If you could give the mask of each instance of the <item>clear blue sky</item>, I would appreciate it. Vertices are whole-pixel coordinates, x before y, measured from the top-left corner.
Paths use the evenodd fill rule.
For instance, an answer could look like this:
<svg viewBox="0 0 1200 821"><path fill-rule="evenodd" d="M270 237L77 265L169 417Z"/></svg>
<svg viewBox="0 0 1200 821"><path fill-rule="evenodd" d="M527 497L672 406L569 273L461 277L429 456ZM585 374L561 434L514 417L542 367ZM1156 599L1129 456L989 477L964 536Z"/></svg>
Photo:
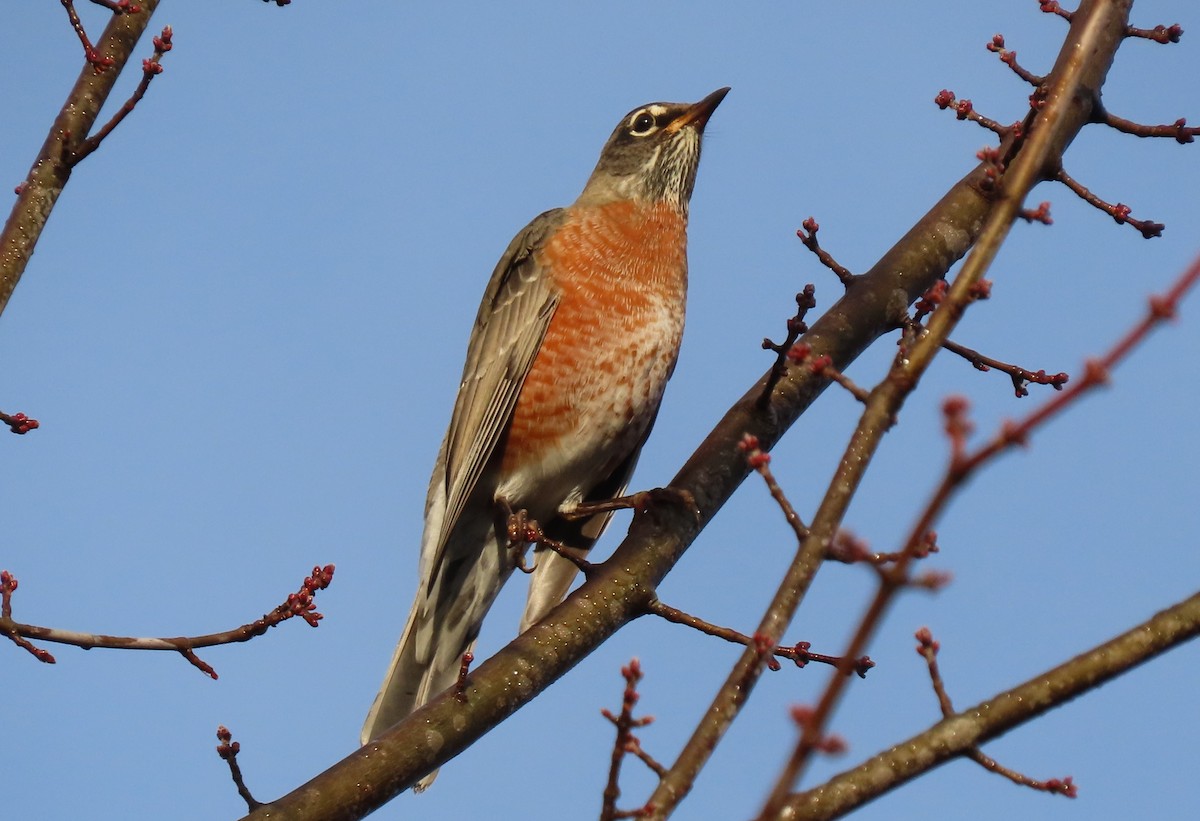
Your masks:
<svg viewBox="0 0 1200 821"><path fill-rule="evenodd" d="M990 135L932 105L939 88L950 88L1001 122L1021 117L1028 90L983 47L999 31L1032 71L1048 70L1066 25L1024 3L768 4L753 10L726 3L438 4L165 2L152 28L174 24L176 46L142 106L71 179L0 327L5 360L0 408L37 416L41 431L0 440L6 483L0 563L21 579L15 614L23 621L115 634L190 635L236 626L273 607L318 562L338 565L334 586L320 597L321 628L290 623L254 643L203 652L222 677L213 683L172 655L55 648L56 667L0 646L6 817L230 819L244 810L213 747L218 723L235 731L250 786L262 800L277 796L350 752L411 601L426 480L451 407L467 333L487 277L510 237L538 212L574 199L618 117L651 100L694 100L725 84L734 88L710 125L691 215L691 298L682 357L633 485L664 485L715 421L770 363L759 340L781 335L795 292L812 280L823 308L840 290L793 236L804 217L817 216L823 244L851 269L864 270L973 164ZM943 552L928 564L956 576L941 595L906 595L869 652L880 666L855 686L834 722L851 751L814 774L839 770L928 726L938 712L910 634L923 624L935 630L951 695L963 707L1014 685L1194 592L1200 579L1196 352L1200 343L1200 300L1189 300L1179 324L1157 334L1112 384L976 480L939 528ZM1017 226L993 272L994 296L966 316L958 341L1033 368L1078 373L1199 250L1200 147L1121 136L1097 127L1085 130L1065 159L1068 169L1098 193L1168 225L1164 238L1148 242L1051 185L1033 195L1053 202L1054 226ZM736 647L646 619L619 634L544 695L446 768L427 795L400 797L379 818L590 818L598 812L613 732L598 710L620 704L620 665L638 655L646 671L641 708L659 720L640 734L648 751L670 761L737 655ZM955 763L861 811L859 818L1103 819L1187 817L1194 802L1197 648L1187 647L987 747L1005 763L1037 777L1073 775L1081 787L1075 803L1016 788L968 763ZM1006 379L942 356L890 435L846 523L880 550L894 549L944 462L938 403L951 392L971 397L981 431L1045 398L1013 399ZM664 600L715 621L752 630L795 544L759 482L747 482L660 590ZM57 3L19 3L0 32L0 177L6 189L22 180L81 65L80 49ZM828 673L817 668L768 675L676 818L733 819L751 817L795 738L786 708L814 698ZM1181 23L1189 32L1177 47L1130 41L1119 53L1104 98L1116 114L1153 122L1200 118L1200 8L1181 0L1137 3L1138 24ZM846 394L831 389L774 452L777 474L804 515L812 512L859 412ZM865 569L825 568L788 636L836 654L873 588ZM520 578L490 615L479 651L494 651L516 630ZM880 376L894 347L883 339L848 371L862 385ZM650 776L629 765L625 805L644 798ZM105 13L81 2L85 22L98 32ZM628 520L620 518L600 549L611 550Z"/></svg>

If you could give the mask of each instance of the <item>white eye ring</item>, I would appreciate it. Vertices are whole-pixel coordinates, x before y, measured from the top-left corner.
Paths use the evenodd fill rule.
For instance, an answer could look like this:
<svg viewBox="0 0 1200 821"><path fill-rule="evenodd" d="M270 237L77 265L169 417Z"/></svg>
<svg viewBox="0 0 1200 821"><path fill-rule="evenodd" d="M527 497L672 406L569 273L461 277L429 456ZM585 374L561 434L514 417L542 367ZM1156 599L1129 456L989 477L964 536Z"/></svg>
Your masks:
<svg viewBox="0 0 1200 821"><path fill-rule="evenodd" d="M642 137L647 136L657 130L657 127L654 115L649 109L642 109L635 113L631 116L629 125L630 133L634 136Z"/></svg>

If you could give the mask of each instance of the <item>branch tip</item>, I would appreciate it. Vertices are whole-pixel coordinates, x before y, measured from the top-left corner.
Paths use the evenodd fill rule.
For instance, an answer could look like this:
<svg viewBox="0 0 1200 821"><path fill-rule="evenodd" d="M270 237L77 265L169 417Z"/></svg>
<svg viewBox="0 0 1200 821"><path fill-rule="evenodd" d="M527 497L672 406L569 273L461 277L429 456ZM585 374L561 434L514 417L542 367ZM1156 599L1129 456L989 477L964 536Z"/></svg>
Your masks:
<svg viewBox="0 0 1200 821"><path fill-rule="evenodd" d="M817 236L820 226L811 215L802 222L802 227L796 231L798 237L809 251L815 254L820 262L835 274L844 287L849 288L857 277L845 267L840 264L826 251L820 246ZM808 307L815 307L815 302ZM806 288L811 289L811 284Z"/></svg>
<svg viewBox="0 0 1200 821"><path fill-rule="evenodd" d="M21 435L25 434L40 427L38 420L27 417L25 413L18 413L10 415L0 411L0 422L8 426L11 433Z"/></svg>

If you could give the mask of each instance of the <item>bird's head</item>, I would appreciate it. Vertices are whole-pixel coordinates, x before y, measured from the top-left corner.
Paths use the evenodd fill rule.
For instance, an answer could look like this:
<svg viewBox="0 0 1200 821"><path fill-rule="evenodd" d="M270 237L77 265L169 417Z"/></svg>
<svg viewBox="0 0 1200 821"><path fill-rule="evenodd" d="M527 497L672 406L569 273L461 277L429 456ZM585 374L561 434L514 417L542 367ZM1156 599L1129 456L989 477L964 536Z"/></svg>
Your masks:
<svg viewBox="0 0 1200 821"><path fill-rule="evenodd" d="M634 200L648 202L666 202L686 211L693 188L700 155L702 134L710 117L730 89L726 87L715 91L696 103L652 103L635 108L621 120L604 146L598 162L579 199L580 204L609 202L615 200Z"/></svg>

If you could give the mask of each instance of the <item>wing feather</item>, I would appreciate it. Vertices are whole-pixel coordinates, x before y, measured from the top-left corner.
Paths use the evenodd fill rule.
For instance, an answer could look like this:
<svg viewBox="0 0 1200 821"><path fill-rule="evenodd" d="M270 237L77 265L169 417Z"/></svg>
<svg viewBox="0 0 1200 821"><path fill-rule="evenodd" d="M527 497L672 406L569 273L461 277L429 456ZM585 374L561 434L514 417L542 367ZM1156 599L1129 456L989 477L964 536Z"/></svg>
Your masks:
<svg viewBox="0 0 1200 821"><path fill-rule="evenodd" d="M522 386L545 335L558 302L558 294L533 253L565 219L564 209L555 209L539 215L514 238L496 266L477 315L469 343L465 365L445 445L445 473L435 472L434 482L443 481L446 503L427 580L431 588L446 544L466 504L488 466L498 442L510 420Z"/></svg>

